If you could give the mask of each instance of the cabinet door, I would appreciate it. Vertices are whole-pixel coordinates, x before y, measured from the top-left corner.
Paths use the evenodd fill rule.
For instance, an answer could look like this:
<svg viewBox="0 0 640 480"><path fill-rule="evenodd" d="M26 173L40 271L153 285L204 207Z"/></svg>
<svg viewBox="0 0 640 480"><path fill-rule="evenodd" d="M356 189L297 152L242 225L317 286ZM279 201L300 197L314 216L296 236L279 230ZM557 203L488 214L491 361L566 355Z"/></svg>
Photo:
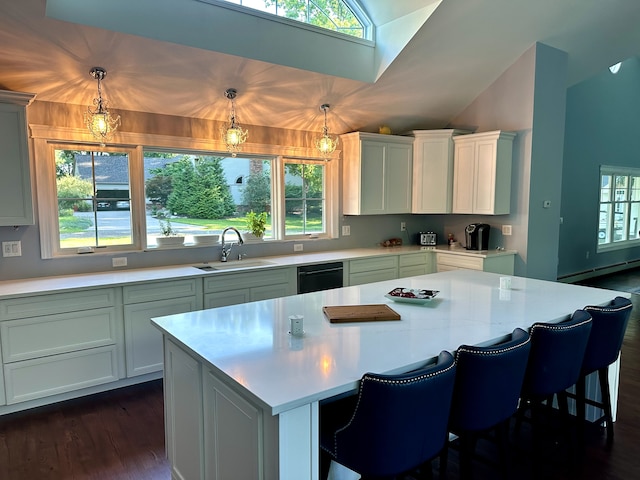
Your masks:
<svg viewBox="0 0 640 480"><path fill-rule="evenodd" d="M473 212L479 214L494 214L496 183L496 140L486 140L480 141L476 144L476 173L474 193Z"/></svg>
<svg viewBox="0 0 640 480"><path fill-rule="evenodd" d="M249 289L244 289L242 290L226 291L204 294L204 309L213 308L238 304L245 303L250 301L250 293Z"/></svg>
<svg viewBox="0 0 640 480"><path fill-rule="evenodd" d="M451 213L452 191L452 182L451 141L448 137L420 140L416 140L413 167L413 188L412 213Z"/></svg>
<svg viewBox="0 0 640 480"><path fill-rule="evenodd" d="M461 144L456 144L455 149L454 172L454 181L453 202L452 209L453 213L473 213L474 184L475 174L475 145L472 141Z"/></svg>
<svg viewBox="0 0 640 480"><path fill-rule="evenodd" d="M386 148L384 179L385 213L389 214L394 213L411 213L412 183L412 146L403 144L389 144Z"/></svg>
<svg viewBox="0 0 640 480"><path fill-rule="evenodd" d="M196 297L171 299L127 305L124 308L125 334L126 364L127 378L162 370L163 364L162 333L150 323L150 318L187 312L197 310Z"/></svg>
<svg viewBox="0 0 640 480"><path fill-rule="evenodd" d="M260 471L263 464L262 453L264 449L264 443L262 423L263 412L218 380L210 372L205 372L203 376L204 438L205 452L205 480L228 479L256 479L263 478Z"/></svg>
<svg viewBox="0 0 640 480"><path fill-rule="evenodd" d="M289 294L289 288L288 284L277 284L275 285L267 285L259 287L254 287L250 289L250 301L256 301L269 299L276 298L286 296Z"/></svg>
<svg viewBox="0 0 640 480"><path fill-rule="evenodd" d="M2 145L2 175L0 175L0 226L33 225L34 221L28 145L26 115L26 106L34 95L0 91L0 145Z"/></svg>
<svg viewBox="0 0 640 480"><path fill-rule="evenodd" d="M386 145L381 143L366 141L362 141L361 154L361 183L360 187L361 191L361 214L381 214L386 213L385 208L385 163Z"/></svg>
<svg viewBox="0 0 640 480"><path fill-rule="evenodd" d="M165 372L164 376L165 416L165 431L167 454L171 467L171 479L178 480L202 479L204 471L204 436L202 402L202 377L200 364L169 340L165 340Z"/></svg>

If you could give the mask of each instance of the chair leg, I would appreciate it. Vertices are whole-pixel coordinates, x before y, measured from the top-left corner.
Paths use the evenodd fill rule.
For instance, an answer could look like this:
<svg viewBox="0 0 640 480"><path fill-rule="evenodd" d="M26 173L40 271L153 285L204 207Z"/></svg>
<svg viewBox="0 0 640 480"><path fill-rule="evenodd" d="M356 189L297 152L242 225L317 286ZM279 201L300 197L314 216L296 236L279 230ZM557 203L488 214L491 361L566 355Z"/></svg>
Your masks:
<svg viewBox="0 0 640 480"><path fill-rule="evenodd" d="M328 478L330 467L332 459L328 452L320 448L320 479L325 480Z"/></svg>
<svg viewBox="0 0 640 480"><path fill-rule="evenodd" d="M606 367L598 370L598 375L600 386L601 394L606 425L606 436L607 434L606 445L608 448L612 446L614 434L612 415L612 410L610 398L610 391L608 379L608 370Z"/></svg>
<svg viewBox="0 0 640 480"><path fill-rule="evenodd" d="M498 425L497 429L500 465L502 476L505 480L509 478L508 474L509 472L509 456L507 451L508 445L508 440L510 424L510 419L508 419Z"/></svg>
<svg viewBox="0 0 640 480"><path fill-rule="evenodd" d="M575 392L576 400L576 411L577 429L577 433L580 450L584 447L585 439L586 406L586 376L581 375L576 386Z"/></svg>
<svg viewBox="0 0 640 480"><path fill-rule="evenodd" d="M459 436L460 449L459 453L460 475L460 479L472 479L472 458L475 450L476 438L474 434L468 433L464 433Z"/></svg>
<svg viewBox="0 0 640 480"><path fill-rule="evenodd" d="M440 454L439 459L439 479L446 479L447 477L448 452L448 440L444 446Z"/></svg>

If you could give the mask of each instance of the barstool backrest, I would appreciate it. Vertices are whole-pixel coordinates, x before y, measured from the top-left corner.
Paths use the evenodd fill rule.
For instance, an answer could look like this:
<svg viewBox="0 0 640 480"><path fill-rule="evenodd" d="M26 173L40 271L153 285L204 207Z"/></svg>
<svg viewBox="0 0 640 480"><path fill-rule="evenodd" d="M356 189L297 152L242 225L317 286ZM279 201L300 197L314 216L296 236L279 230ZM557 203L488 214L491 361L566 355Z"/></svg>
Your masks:
<svg viewBox="0 0 640 480"><path fill-rule="evenodd" d="M608 366L616 361L622 346L623 339L633 306L632 302L628 299L623 297L617 297L607 306L587 306L583 309L592 316L592 328L586 350L582 368L583 374L587 374Z"/></svg>

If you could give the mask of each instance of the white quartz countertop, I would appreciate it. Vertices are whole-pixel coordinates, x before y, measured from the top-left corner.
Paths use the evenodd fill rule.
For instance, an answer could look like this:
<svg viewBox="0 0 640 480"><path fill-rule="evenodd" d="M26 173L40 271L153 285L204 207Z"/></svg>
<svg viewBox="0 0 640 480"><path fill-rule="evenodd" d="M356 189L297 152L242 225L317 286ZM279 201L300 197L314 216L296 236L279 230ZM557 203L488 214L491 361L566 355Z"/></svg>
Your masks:
<svg viewBox="0 0 640 480"><path fill-rule="evenodd" d="M298 406L355 389L360 378L367 371L383 373L404 371L420 366L443 350L453 351L463 344L480 344L502 338L517 327L527 328L536 321L555 322L566 318L577 309L592 304L605 304L617 295L630 296L626 293L512 276L512 290L499 290L500 275L470 270L457 270L268 300L156 318L151 320L167 336L221 377L237 387L243 386L248 395L276 414ZM401 320L332 324L323 315L322 306L377 304L387 304L401 315ZM437 298L423 305L395 303L383 296L396 287L438 290ZM294 338L289 333L289 315L304 315L304 336Z"/></svg>
<svg viewBox="0 0 640 480"><path fill-rule="evenodd" d="M118 270L103 272L0 281L0 298L9 298L14 296L44 294L86 288L109 287L137 283L214 275L261 268L273 268L281 266L293 266L396 254L404 254L436 249L440 252L440 247L404 246L400 247L360 248L279 256L248 258L250 259L230 261L224 264L220 262L209 262L213 266L224 266L226 270L207 272L197 269L193 265L204 265L199 263L148 268ZM499 255L514 255L516 251L482 251L471 254L476 256ZM444 245L443 249L465 255L470 254L462 248L450 249ZM266 261L268 265L252 266L255 261Z"/></svg>

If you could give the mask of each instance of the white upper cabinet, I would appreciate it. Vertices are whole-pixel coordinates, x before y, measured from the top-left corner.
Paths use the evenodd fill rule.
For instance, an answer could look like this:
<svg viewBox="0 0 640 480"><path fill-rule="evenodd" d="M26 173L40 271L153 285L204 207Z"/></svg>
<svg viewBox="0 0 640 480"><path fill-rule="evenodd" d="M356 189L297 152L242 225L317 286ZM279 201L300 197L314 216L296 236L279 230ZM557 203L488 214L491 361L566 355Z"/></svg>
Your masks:
<svg viewBox="0 0 640 480"><path fill-rule="evenodd" d="M2 168L2 175L0 175L0 226L34 225L34 220L30 171L26 113L26 107L33 99L35 95L31 94L0 90L0 142L2 153L0 164Z"/></svg>
<svg viewBox="0 0 640 480"><path fill-rule="evenodd" d="M470 133L467 130L444 129L440 130L417 130L409 133L414 137L413 172L412 205L412 213L429 214L444 214L452 212L453 183L453 167L454 151L453 136Z"/></svg>
<svg viewBox="0 0 640 480"><path fill-rule="evenodd" d="M499 131L494 131L453 137L454 145L454 165L452 213L496 215L510 213L511 177L514 133Z"/></svg>
<svg viewBox="0 0 640 480"><path fill-rule="evenodd" d="M411 204L413 141L411 137L356 132L340 136L343 143L343 213L349 215L394 214L411 212Z"/></svg>

